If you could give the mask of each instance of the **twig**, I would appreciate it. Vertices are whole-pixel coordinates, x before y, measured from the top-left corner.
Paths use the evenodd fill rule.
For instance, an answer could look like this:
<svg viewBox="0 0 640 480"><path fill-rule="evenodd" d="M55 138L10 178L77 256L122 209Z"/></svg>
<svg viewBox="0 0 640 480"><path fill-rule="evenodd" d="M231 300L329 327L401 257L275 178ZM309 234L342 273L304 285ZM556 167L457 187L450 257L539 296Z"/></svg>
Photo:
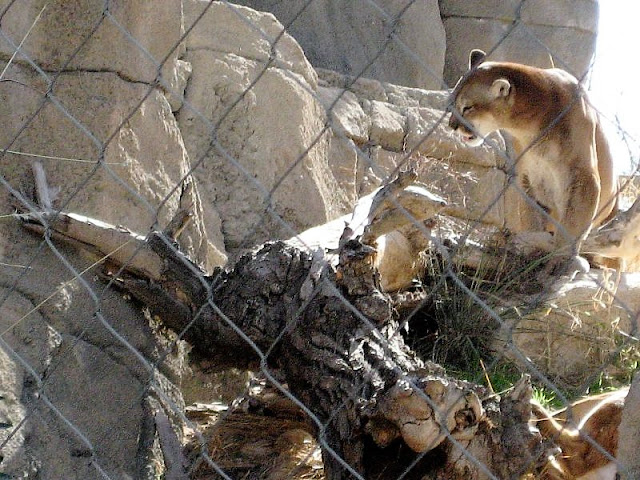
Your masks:
<svg viewBox="0 0 640 480"><path fill-rule="evenodd" d="M166 470L164 477L167 480L189 480L184 468L186 462L182 452L182 446L175 432L172 427L166 414L161 409L155 413L156 432L157 430L160 446L163 454Z"/></svg>
<svg viewBox="0 0 640 480"><path fill-rule="evenodd" d="M49 189L46 178L46 174L42 165L39 161L32 162L32 170L34 177L35 188L38 205L46 212L50 212L53 210L52 205L52 190Z"/></svg>

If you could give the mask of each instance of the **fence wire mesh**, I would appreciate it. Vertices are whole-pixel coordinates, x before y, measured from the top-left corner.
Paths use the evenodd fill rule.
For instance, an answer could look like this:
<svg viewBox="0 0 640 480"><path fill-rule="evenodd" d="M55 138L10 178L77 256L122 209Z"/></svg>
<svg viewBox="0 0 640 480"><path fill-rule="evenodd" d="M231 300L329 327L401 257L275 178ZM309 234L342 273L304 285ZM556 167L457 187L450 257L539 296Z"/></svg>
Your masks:
<svg viewBox="0 0 640 480"><path fill-rule="evenodd" d="M343 418L361 415L361 401L379 378L360 378L349 388L359 396L333 399L331 415L319 411L309 395L296 395L278 365L285 338L299 328L321 290L357 318L360 329L349 333L355 346L365 334L377 338L385 357L399 336L425 362L442 363L452 377L483 385L490 396L508 395L521 374L529 374L544 407L566 407L583 394L628 386L637 362L636 329L639 312L628 277L609 269L591 269L551 301L546 286L535 282L539 263L514 268L517 258L502 254L499 272L490 274L487 259L460 261L491 232L503 231L508 203L518 201L552 222L549 212L516 180L519 158L500 136L490 136L478 150L466 147L449 132L450 117L466 122L441 74L399 30L416 9L435 2L366 0L357 2L383 40L366 48L370 55L347 75L310 67L287 32L311 10L325 8L324 0L293 2L281 22L228 2L17 2L1 2L0 41L3 68L0 78L5 133L1 136L2 236L0 243L0 329L1 361L0 477L11 478L93 478L323 478L323 465L333 464L326 478L374 478L345 446ZM325 258L319 231L300 235L301 231L351 213L357 200L412 167L431 192L446 197L448 220L418 218L396 200L389 202L409 217L410 240L424 247L414 279L392 295L397 305L405 305L390 324L381 325L337 283L323 279L282 322L265 347L216 298L225 273L219 268L229 256L228 271L243 254L266 241L289 238L313 259ZM439 426L438 441L403 457L396 441L398 467L378 470L379 478L504 478L478 446L461 437L413 371L388 356L386 368L395 374L394 382L429 404ZM205 296L187 306L190 321L171 335L152 313L154 296L144 305L125 294L131 284L127 272L144 255L145 243L109 244L110 230L138 232L138 239L161 239L165 249L187 254L180 267L199 283ZM219 370L213 360L198 359L194 371L187 374L185 337L209 311L240 340L224 353L233 367L234 351L252 351L252 380L236 370L208 377L202 372ZM587 83L589 69L577 72L522 15L532 2L516 2L498 40L486 51L489 59L516 35L531 49L546 51L556 64ZM437 86L429 92L370 80L390 51ZM437 469L443 461L431 451L442 441L439 454L465 460L469 477ZM104 233L70 243L65 225L74 219ZM521 478L574 478L546 466L528 464ZM615 453L595 435L579 437L616 469ZM191 220L179 244L154 232L176 233L175 217L186 209ZM374 111L391 119L384 146L375 132ZM261 289L285 287L256 285L256 299L240 297L248 316L266 294ZM268 425L268 414L286 403L287 417ZM28 217L42 225L38 234L28 233L19 220ZM633 176L622 184L621 196L634 200ZM541 136L553 128L582 97L578 94ZM309 349L330 347L331 339L309 338ZM134 272L154 284L164 280L152 270ZM184 401L209 403L222 396L224 404L185 408ZM108 254L95 256L95 243L111 245ZM556 221L557 236L572 236ZM324 380L342 375L339 364ZM499 177L498 188L482 184ZM524 154L541 139L533 137Z"/></svg>

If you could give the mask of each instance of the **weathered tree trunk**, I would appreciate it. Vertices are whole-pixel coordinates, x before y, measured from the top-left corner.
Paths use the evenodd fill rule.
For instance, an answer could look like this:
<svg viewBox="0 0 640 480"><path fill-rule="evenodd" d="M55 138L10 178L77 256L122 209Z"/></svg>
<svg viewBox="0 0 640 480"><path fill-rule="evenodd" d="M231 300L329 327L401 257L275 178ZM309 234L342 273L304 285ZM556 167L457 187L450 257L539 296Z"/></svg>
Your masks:
<svg viewBox="0 0 640 480"><path fill-rule="evenodd" d="M284 379L293 395L311 414L322 446L326 473L328 479L365 478L395 478L424 452L432 452L420 469L420 478L487 478L480 464L499 478L506 478L526 470L541 451L538 436L528 430L530 392L525 383L505 405L516 405L505 418L497 417L490 423L478 398L487 393L480 387L448 378L440 366L419 361L405 345L389 298L376 289L370 248L352 241L343 249L338 270L331 269L323 261L281 242L266 245L256 253L243 257L232 271L218 273L210 278L200 278L158 234L149 241L149 246L167 262L161 295L139 282L123 281L127 289L148 305L167 325L181 333L201 355L222 350L233 353L235 361L257 360L265 373L273 375L276 369ZM188 299L190 313L166 315L177 310L176 298ZM459 456L460 443L473 451L476 461ZM405 444L403 455L405 462L398 463L398 442ZM500 408L494 401L489 400L492 411ZM507 447L520 457L505 453Z"/></svg>
<svg viewBox="0 0 640 480"><path fill-rule="evenodd" d="M394 479L406 471L406 478L460 479L513 478L534 467L543 454L540 436L529 429L531 388L526 378L502 401L487 394L484 388L448 377L440 366L422 361L405 345L390 297L380 292L373 257L375 250L354 240L346 241L340 249L338 267L332 267L322 254L315 256L282 242L271 243L240 259L233 269L206 276L176 249L168 235L155 232L146 242L123 231L111 229L108 233L123 236L121 244L134 243L140 251L132 258L111 259L124 267L114 281L151 309L152 313L190 342L198 355L241 366L252 363L269 377L281 378L315 425L328 479ZM53 230L65 238L95 245L105 235L95 235L95 226L83 233L90 222L64 215L53 222Z"/></svg>

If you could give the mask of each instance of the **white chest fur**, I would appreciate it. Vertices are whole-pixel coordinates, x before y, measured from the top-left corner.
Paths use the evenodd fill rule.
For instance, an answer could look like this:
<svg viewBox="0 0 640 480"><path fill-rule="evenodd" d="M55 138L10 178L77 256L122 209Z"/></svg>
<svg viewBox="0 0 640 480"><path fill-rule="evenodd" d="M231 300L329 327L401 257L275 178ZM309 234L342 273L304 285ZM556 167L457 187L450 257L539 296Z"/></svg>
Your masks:
<svg viewBox="0 0 640 480"><path fill-rule="evenodd" d="M563 170L567 168L559 157L559 149L553 145L542 145L530 149L523 154L521 159L516 165L516 172L524 187L528 189L528 193L539 203L553 212L566 212L569 196L569 185L566 184L569 177Z"/></svg>

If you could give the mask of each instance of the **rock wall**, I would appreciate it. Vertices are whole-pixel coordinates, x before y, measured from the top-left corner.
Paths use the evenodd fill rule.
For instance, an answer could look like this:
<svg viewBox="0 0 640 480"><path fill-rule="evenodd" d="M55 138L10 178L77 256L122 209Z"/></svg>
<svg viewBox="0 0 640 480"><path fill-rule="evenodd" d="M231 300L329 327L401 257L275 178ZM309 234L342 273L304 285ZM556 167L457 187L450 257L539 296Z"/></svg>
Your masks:
<svg viewBox="0 0 640 480"><path fill-rule="evenodd" d="M598 0L581 0L570 2L563 0L512 0L501 2L492 1L442 0L437 1L389 0L375 2L354 2L347 0L328 0L308 2L301 0L278 2L262 0L239 0L240 4L273 13L300 44L314 67L332 70L348 75L361 75L384 82L426 89L439 89L446 85L452 86L466 70L470 49L479 48L491 53L490 59L528 63L545 68L550 67L550 56L558 67L564 68L579 77L586 73L594 53L597 30Z"/></svg>
<svg viewBox="0 0 640 480"><path fill-rule="evenodd" d="M181 393L174 385L179 385L185 369L183 345L168 351L170 339L153 327L138 306L124 300L118 291L107 289L91 265L96 260L63 245L48 249L36 236L26 234L17 221L4 221L0 235L3 262L0 268L0 334L0 419L3 425L2 441L9 440L2 450L0 472L12 478L47 478L84 479L101 478L96 466L113 478L135 477L140 474L136 453L145 453L162 464L162 459L141 447L154 443L155 431L143 430L144 421L152 420L153 412L145 411L144 402L154 402L176 420L175 408L183 405ZM155 374L148 368L153 361L158 365ZM3 194L3 212L7 204ZM75 272L86 272L78 278Z"/></svg>
<svg viewBox="0 0 640 480"><path fill-rule="evenodd" d="M489 58L496 61L511 61L549 68L552 60L556 67L565 69L580 78L587 73L594 53L597 33L598 0L530 0L523 2L519 0L470 2L466 0L439 0L440 7L447 38L444 78L446 84L452 86L467 69L469 51L476 47L490 53Z"/></svg>
<svg viewBox="0 0 640 480"><path fill-rule="evenodd" d="M251 27L260 28L268 39L275 39L282 31L282 27L272 15L241 7L231 10L223 3L185 2L186 24L196 26L186 40L185 60L192 65L193 72L185 92L185 100L195 108L182 107L177 116L190 158L201 164L194 172L207 197L220 214L226 246L231 249L246 248L275 237L287 238L300 229L322 223L345 212L351 202L341 190L329 168L329 142L324 123L324 110L314 97L317 87L317 75L306 59L300 46L286 33L279 39L275 49L277 59L270 65L271 45ZM215 127L217 144L211 145L211 132ZM305 199L306 209L299 208L301 199Z"/></svg>
<svg viewBox="0 0 640 480"><path fill-rule="evenodd" d="M279 38L283 26L271 15L242 7L229 8L221 3L185 2L185 25L196 25L186 39L186 50L183 59L191 65L192 73L185 90L186 104L176 114L189 156L198 167L194 173L200 187L219 215L226 247L233 252L273 238L287 238L307 228L324 223L349 211L359 197L369 192L398 167L418 155L444 161L412 161L451 204L450 212L465 218L482 218L486 223L516 228L520 201L506 202L502 192L509 179L500 169L505 158L487 146L472 152L452 136L444 123L447 93L408 88L364 78L358 79L311 67L299 45L286 33ZM276 40L275 59L271 61L270 39ZM216 142L212 144L210 132L215 128ZM299 208L301 199L305 199L305 209ZM261 30L258 34L245 20Z"/></svg>
<svg viewBox="0 0 640 480"><path fill-rule="evenodd" d="M30 61L14 61L4 74L13 81L0 86L0 115L8 121L0 136L0 144L13 151L0 158L0 165L6 180L13 184L27 174L33 155L47 155L46 167L50 182L60 189L57 196L67 209L145 233L154 225L164 226L178 209L180 191L175 188L182 178L189 176L189 159L169 102L162 88L151 88L158 73L156 59L168 58L161 68L162 83L168 89L177 91L181 64L176 60L181 51L182 5L179 0L164 2L149 15L150 5L115 2L110 17L104 17L101 2L50 2L34 0L10 6L2 19L2 29L8 33L0 42L0 53L6 62L34 23L22 47ZM214 211L202 211L197 185L191 194L195 217L183 241L183 248L208 269L225 262L225 252ZM43 102L43 93L51 89L50 100Z"/></svg>
<svg viewBox="0 0 640 480"><path fill-rule="evenodd" d="M303 0L290 0L286 2L276 2L261 0L241 0L237 3L273 13L302 47L313 67L328 69L349 75L360 75L386 82L429 89L442 88L442 76L444 64L445 36L437 0L408 1L404 0L386 0L382 2L356 2L349 0L326 0L310 2Z"/></svg>

